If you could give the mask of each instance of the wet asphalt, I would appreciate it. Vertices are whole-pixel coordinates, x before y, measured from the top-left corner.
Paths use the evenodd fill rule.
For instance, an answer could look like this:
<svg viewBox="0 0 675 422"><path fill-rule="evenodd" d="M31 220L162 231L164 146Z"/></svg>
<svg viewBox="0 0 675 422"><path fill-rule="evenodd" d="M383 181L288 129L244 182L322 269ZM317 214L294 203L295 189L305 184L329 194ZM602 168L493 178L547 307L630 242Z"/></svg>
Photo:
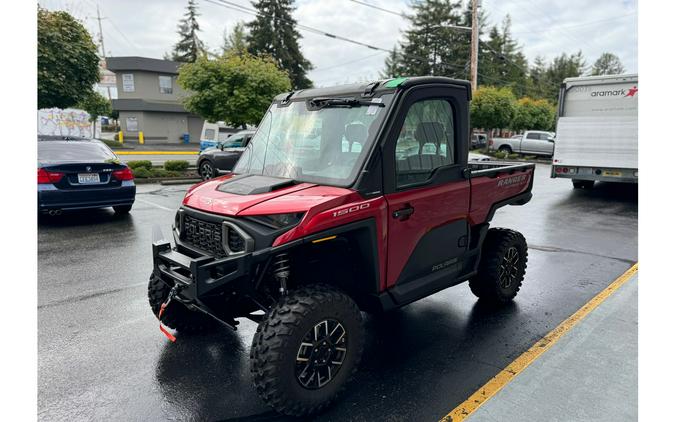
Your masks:
<svg viewBox="0 0 675 422"><path fill-rule="evenodd" d="M289 421L270 410L255 394L249 372L248 352L256 325L243 319L236 333L225 329L206 335L180 335L173 345L161 334L147 303L146 287L151 268L152 224L160 224L166 236L187 186L141 185L131 215L117 218L111 210L72 213L38 219L38 416L40 420L207 421ZM464 283L383 316L367 318L367 342L359 372L338 401L314 420L341 421L434 421L440 419L524 351L619 276L637 260L637 186L620 184L598 184L594 190L573 190L569 180L549 178L550 166L537 165L533 199L528 205L504 207L496 213L493 225L521 230L529 243L529 260L524 286L513 304L495 309L477 301Z"/></svg>

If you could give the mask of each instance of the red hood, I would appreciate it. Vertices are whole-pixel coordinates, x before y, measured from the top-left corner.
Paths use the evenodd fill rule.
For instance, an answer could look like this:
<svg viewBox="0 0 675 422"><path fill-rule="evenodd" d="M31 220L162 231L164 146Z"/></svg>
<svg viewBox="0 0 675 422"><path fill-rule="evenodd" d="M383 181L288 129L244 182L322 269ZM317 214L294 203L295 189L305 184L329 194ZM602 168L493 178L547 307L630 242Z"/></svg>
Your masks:
<svg viewBox="0 0 675 422"><path fill-rule="evenodd" d="M217 187L233 176L225 176L193 186L187 193L182 204L202 211L224 215L260 215L301 212L305 212L320 204L337 206L346 201L348 196L354 192L348 189L316 185L311 183L303 183L261 194L241 195L219 191Z"/></svg>

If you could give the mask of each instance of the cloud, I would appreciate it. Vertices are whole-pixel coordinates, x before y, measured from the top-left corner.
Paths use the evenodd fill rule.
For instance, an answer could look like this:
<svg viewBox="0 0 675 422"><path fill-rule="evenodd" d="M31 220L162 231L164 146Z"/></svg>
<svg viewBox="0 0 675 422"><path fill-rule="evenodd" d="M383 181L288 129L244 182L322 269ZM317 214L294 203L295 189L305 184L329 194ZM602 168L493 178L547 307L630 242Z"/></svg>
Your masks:
<svg viewBox="0 0 675 422"><path fill-rule="evenodd" d="M499 24L507 13L511 16L513 32L530 63L539 54L549 60L563 52L571 53L582 50L589 66L604 50L617 54L629 72L637 72L637 17L635 0L518 0L483 0L482 5L490 25ZM106 49L115 56L136 55L160 58L177 42L176 26L185 11L187 0L100 0L101 14L108 19L102 21ZM402 38L401 32L407 27L407 21L401 17L380 11L346 0L297 0L295 6L294 18L301 24L383 48L390 49ZM315 67L308 75L319 86L377 79L384 66L385 53L301 30L301 49ZM230 29L239 21L250 21L254 16L199 0L201 37L210 49L217 50L222 43L223 29ZM42 0L39 4L50 9L66 9L82 20L93 35L98 35L98 22L93 18L96 14L96 0ZM410 12L409 2L404 0L359 0L395 11ZM249 0L228 0L251 9Z"/></svg>

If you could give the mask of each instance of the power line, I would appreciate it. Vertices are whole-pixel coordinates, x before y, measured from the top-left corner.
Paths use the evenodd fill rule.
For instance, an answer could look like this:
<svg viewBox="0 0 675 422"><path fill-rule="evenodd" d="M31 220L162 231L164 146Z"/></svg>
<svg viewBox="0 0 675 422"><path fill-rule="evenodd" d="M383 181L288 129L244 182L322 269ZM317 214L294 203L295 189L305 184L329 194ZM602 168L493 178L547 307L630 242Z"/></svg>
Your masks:
<svg viewBox="0 0 675 422"><path fill-rule="evenodd" d="M567 25L549 28L553 30L558 29L566 29L579 27L593 25L600 23L618 20L634 16L635 12L629 14L593 21L589 21L582 23L571 25ZM533 30L529 31L520 31L512 32L512 35L519 34L536 33L540 33L542 30Z"/></svg>
<svg viewBox="0 0 675 422"><path fill-rule="evenodd" d="M368 48L374 50L383 52L392 53L393 50L372 45L356 40L324 31L319 29L304 25L288 19L276 18L287 23L293 23L299 29L316 34L330 38L350 43ZM250 14L255 16L260 15L269 17L273 17L271 14L248 8L227 0L205 0L206 2L226 8L244 13ZM409 55L407 56L420 61L429 62L429 58L415 55ZM452 67L459 68L459 66L440 62L433 65L444 67Z"/></svg>
<svg viewBox="0 0 675 422"><path fill-rule="evenodd" d="M399 12L384 8L358 0L349 0L351 1L358 4L365 6L391 14L405 18L407 18L407 17L403 12Z"/></svg>
<svg viewBox="0 0 675 422"><path fill-rule="evenodd" d="M376 53L356 59L325 67L317 68L312 70L312 72L318 72L343 66L350 64L368 59L382 54L384 52L376 52Z"/></svg>

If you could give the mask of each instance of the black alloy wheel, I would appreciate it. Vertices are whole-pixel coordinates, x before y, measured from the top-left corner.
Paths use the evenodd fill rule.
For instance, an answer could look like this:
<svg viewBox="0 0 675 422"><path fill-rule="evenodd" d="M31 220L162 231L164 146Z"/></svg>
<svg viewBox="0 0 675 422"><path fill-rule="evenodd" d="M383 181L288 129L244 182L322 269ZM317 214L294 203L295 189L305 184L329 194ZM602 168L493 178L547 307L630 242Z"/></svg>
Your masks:
<svg viewBox="0 0 675 422"><path fill-rule="evenodd" d="M347 332L341 323L331 318L320 322L307 332L303 338L296 356L296 376L301 385L308 389L317 389L323 387L335 377L341 368L347 353Z"/></svg>
<svg viewBox="0 0 675 422"><path fill-rule="evenodd" d="M215 170L212 163L209 161L203 161L200 166L199 171L200 176L203 180L207 180L211 179L215 177Z"/></svg>

